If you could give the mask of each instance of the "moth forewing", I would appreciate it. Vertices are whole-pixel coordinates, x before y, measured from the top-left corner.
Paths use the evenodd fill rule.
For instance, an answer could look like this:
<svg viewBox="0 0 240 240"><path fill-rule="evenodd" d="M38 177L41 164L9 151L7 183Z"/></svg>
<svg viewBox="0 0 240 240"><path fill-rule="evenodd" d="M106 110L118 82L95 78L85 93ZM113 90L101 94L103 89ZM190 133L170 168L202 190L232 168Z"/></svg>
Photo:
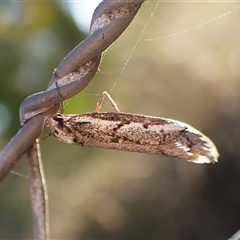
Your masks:
<svg viewBox="0 0 240 240"><path fill-rule="evenodd" d="M58 114L46 120L47 125L53 133L55 137L61 141L66 143L89 147L94 147L144 153L151 154L164 155L170 157L174 157L196 163L214 163L218 161L218 152L213 142L207 137L199 131L189 125L182 122L164 118L160 118L136 114L113 112L93 112L77 115L72 115Z"/></svg>

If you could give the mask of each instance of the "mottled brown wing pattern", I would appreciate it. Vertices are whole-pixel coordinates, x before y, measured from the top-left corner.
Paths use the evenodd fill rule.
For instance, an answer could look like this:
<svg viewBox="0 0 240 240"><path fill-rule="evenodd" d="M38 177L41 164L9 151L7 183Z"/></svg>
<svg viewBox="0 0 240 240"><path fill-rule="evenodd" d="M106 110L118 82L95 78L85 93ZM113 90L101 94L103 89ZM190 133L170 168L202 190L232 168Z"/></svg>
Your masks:
<svg viewBox="0 0 240 240"><path fill-rule="evenodd" d="M120 150L143 153L161 155L183 159L190 162L199 163L214 163L218 161L219 154L213 142L207 137L199 131L189 125L182 122L170 119L153 117L149 116L118 112L94 112L77 115L58 114L46 120L46 124L53 133L55 137L61 141L66 143L89 147L95 147L99 148Z"/></svg>

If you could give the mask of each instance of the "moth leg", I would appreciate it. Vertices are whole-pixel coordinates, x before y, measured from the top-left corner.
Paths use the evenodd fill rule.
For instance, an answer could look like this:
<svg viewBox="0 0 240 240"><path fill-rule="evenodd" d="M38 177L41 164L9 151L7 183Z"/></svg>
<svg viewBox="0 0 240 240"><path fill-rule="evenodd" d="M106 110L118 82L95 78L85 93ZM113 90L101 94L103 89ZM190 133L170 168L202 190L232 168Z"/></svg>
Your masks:
<svg viewBox="0 0 240 240"><path fill-rule="evenodd" d="M99 112L101 108L101 106L105 97L106 95L109 100L111 104L116 112L120 112L119 107L118 109L117 105L111 97L105 90L101 95L98 100L94 111L97 112Z"/></svg>
<svg viewBox="0 0 240 240"><path fill-rule="evenodd" d="M58 92L58 98L59 104L60 112L63 113L63 103L61 94L59 89L58 80L56 72L56 70L54 70L54 75L56 76L55 80L55 84L57 92Z"/></svg>

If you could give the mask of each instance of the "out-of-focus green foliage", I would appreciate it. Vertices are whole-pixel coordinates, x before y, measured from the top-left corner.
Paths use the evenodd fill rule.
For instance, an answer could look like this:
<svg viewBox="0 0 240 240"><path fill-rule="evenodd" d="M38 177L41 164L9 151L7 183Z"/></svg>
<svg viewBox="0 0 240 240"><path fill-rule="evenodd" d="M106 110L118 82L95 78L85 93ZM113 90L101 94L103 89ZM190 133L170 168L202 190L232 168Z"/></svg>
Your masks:
<svg viewBox="0 0 240 240"><path fill-rule="evenodd" d="M43 162L47 178L50 202L50 213L52 238L59 239L220 239L226 239L240 228L240 201L239 197L240 167L240 140L239 114L240 64L240 14L238 9L220 18L216 17L238 7L236 3L168 3L160 2L123 72L119 71L125 64L157 3L148 0L131 25L117 41L109 48L100 67L101 73L97 74L92 82L82 93L65 103L66 113L79 113L93 110L97 97L93 94L99 94L104 90L110 91L116 82L112 96L122 111L167 117L183 121L192 125L205 133L216 143L221 156L217 165L197 165L163 157L96 149L90 149L66 145L51 137L41 143ZM56 4L49 2L15 3L0 3L0 126L8 126L0 140L1 148L19 129L18 108L21 102L26 96L45 89L51 77L51 73L65 55L83 39L83 34L77 29L71 16ZM31 238L32 225L27 180L11 174L0 187L0 239ZM24 158L16 168L21 172L25 171ZM103 105L103 110L112 110L106 100ZM143 39L161 37L154 41L147 41Z"/></svg>
<svg viewBox="0 0 240 240"><path fill-rule="evenodd" d="M56 4L49 2L33 3L25 2L6 2L1 4L0 13L0 52L0 68L1 72L0 91L0 103L6 107L9 115L9 120L5 134L9 137L15 133L19 127L18 112L19 105L24 98L31 94L44 90L48 83L54 68L58 65L60 61L73 46L77 45L84 37L74 24L70 16L65 14ZM2 114L1 119L5 120Z"/></svg>

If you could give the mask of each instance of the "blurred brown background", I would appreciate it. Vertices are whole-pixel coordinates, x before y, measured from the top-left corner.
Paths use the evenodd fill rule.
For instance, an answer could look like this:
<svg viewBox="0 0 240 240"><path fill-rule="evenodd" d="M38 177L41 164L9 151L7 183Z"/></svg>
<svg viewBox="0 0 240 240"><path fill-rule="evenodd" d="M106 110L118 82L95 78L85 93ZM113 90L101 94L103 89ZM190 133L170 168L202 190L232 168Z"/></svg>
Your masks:
<svg viewBox="0 0 240 240"><path fill-rule="evenodd" d="M117 71L124 66L157 3L151 1L141 9L131 25L109 49L104 57L100 70L91 83L84 91L65 103L65 113L79 113L93 111L97 98L96 94L111 90L115 82L117 83L111 95L122 111L171 118L186 122L202 131L215 142L221 155L218 164L198 165L164 157L98 149L91 149L63 144L50 137L41 143L43 161L47 179L50 202L51 237L57 239L227 239L240 228L240 152L239 100L240 80L240 12L239 3L220 3L160 2L123 72ZM66 5L46 1L29 3L10 2L0 3L0 145L2 149L19 128L18 109L22 100L29 95L44 90L47 86L53 70L67 53L86 36L77 27ZM0 187L0 239L32 238L32 223L27 180L11 173ZM14 171L26 174L24 157ZM105 100L102 111L113 111L109 103ZM234 9L235 10L220 19L219 16ZM145 41L147 38L161 37L154 41Z"/></svg>

